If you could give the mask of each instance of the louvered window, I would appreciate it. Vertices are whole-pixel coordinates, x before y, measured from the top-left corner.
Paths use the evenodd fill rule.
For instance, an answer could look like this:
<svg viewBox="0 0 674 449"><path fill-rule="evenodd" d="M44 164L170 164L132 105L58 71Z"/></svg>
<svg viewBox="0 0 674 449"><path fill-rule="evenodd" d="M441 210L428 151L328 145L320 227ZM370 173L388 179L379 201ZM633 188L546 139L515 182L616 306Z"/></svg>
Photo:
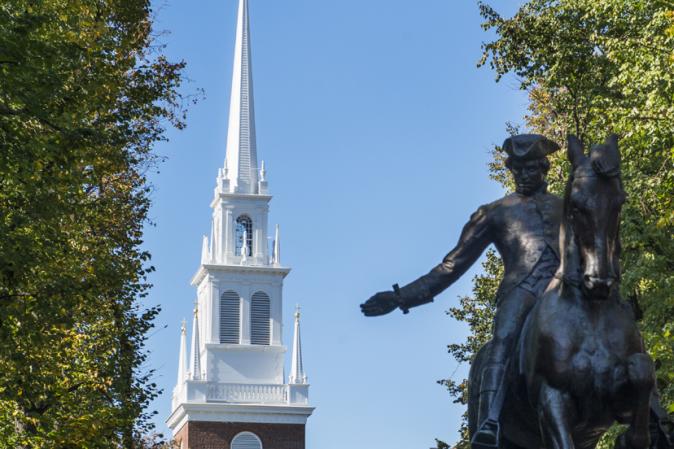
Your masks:
<svg viewBox="0 0 674 449"><path fill-rule="evenodd" d="M252 296L251 305L251 343L257 345L270 345L270 298L265 292L257 292Z"/></svg>
<svg viewBox="0 0 674 449"><path fill-rule="evenodd" d="M247 256L252 256L253 234L253 226L251 218L246 215L241 215L236 219L235 236L235 251L237 256L241 256L244 240L244 235L246 238L247 252Z"/></svg>
<svg viewBox="0 0 674 449"><path fill-rule="evenodd" d="M220 328L219 332L220 336L220 343L229 343L238 344L240 337L240 297L235 291L226 291L221 295L220 302L220 321L219 319Z"/></svg>
<svg viewBox="0 0 674 449"><path fill-rule="evenodd" d="M248 432L242 432L236 436L232 441L231 445L231 449L264 449L260 440L255 434Z"/></svg>

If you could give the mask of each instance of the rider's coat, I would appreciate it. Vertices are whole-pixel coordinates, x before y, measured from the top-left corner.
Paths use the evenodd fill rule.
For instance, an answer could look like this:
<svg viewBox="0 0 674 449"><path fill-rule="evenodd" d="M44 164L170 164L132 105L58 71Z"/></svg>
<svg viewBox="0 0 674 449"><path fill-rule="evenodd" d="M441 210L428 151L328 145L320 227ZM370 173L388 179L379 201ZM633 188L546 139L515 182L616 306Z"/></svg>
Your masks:
<svg viewBox="0 0 674 449"><path fill-rule="evenodd" d="M545 188L530 196L514 193L489 204L481 206L470 218L463 230L456 246L444 257L443 261L428 273L405 287L404 295L410 306L422 304L430 301L467 271L480 256L489 244L494 244L503 260L505 272L497 294L497 299L502 298L519 285L531 274L547 248L551 249L559 261L559 229L562 217L563 204L561 198L548 193Z"/></svg>

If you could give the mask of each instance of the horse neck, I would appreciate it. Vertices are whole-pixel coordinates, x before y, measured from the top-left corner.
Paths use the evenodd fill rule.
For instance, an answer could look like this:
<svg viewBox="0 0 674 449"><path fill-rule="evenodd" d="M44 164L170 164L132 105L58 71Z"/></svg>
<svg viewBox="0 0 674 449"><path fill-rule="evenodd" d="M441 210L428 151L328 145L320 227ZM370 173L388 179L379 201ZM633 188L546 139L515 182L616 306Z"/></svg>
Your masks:
<svg viewBox="0 0 674 449"><path fill-rule="evenodd" d="M560 265L558 271L565 279L569 279L573 281L582 281L582 264L580 252L576 243L575 235L565 208L564 218L561 225L560 232L560 246L561 250Z"/></svg>
<svg viewBox="0 0 674 449"><path fill-rule="evenodd" d="M571 223L570 212L570 197L573 178L573 174L571 174L568 179L566 184L563 204L563 218L560 227L560 265L558 269L558 273L567 279L580 279L581 267L581 261L580 252L577 245L574 231Z"/></svg>

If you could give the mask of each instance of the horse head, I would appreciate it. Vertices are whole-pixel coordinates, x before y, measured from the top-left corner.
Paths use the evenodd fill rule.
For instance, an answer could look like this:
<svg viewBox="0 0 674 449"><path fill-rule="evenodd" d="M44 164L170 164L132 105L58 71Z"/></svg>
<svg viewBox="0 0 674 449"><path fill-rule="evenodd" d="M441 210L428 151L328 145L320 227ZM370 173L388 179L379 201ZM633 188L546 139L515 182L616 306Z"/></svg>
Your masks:
<svg viewBox="0 0 674 449"><path fill-rule="evenodd" d="M619 231L620 212L625 196L620 176L620 159L617 136L611 135L604 144L592 146L589 156L585 154L583 145L576 136L568 136L568 158L572 165L572 169L565 195L564 212L564 224L562 230L562 245L567 249L560 268L566 276L576 278L586 297L593 299L608 299L613 287L618 284L620 276L619 257L620 250Z"/></svg>

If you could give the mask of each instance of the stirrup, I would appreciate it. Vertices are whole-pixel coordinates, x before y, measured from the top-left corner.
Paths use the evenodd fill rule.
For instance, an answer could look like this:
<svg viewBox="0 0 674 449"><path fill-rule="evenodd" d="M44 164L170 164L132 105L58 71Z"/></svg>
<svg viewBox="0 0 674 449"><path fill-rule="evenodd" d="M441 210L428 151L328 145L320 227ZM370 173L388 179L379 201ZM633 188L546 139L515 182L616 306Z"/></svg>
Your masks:
<svg viewBox="0 0 674 449"><path fill-rule="evenodd" d="M498 448L500 437L500 427L498 421L487 418L473 436L471 440L471 449L493 449Z"/></svg>

